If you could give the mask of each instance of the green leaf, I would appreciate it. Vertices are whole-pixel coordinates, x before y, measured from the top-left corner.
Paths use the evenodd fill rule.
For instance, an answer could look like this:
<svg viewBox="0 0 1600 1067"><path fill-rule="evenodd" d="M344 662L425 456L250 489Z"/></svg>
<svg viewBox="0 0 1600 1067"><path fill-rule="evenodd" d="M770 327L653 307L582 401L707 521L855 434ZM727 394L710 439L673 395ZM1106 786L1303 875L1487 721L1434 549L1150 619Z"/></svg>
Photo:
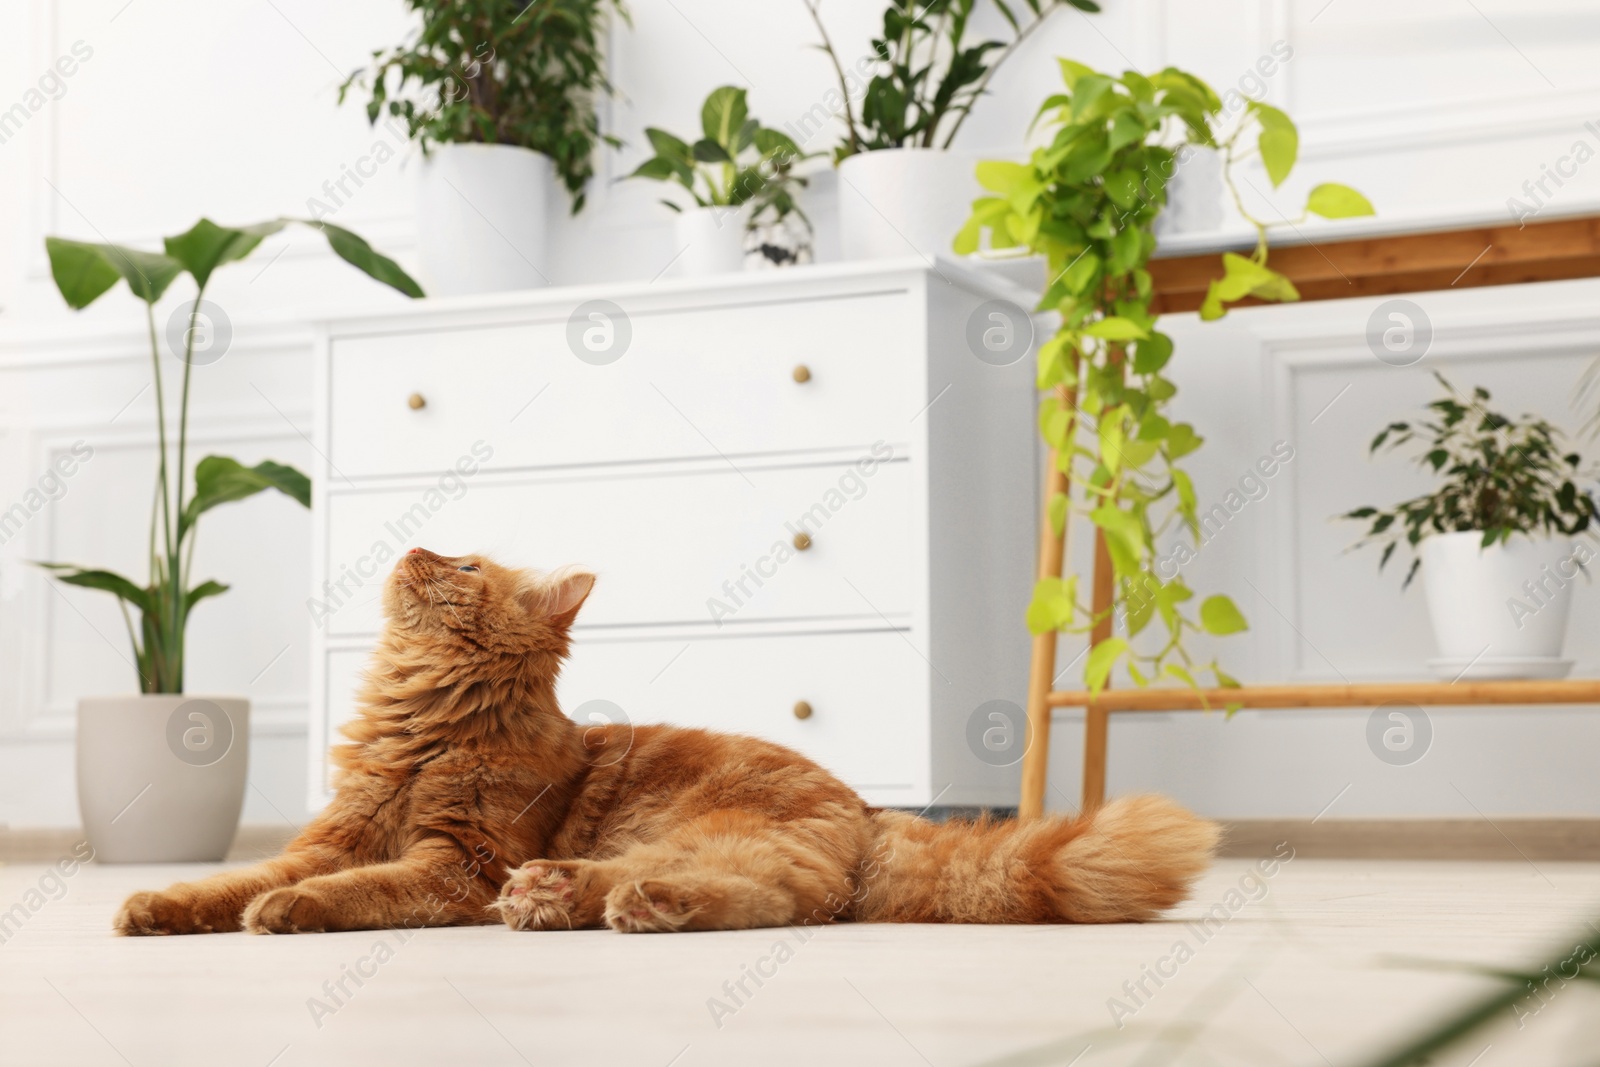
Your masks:
<svg viewBox="0 0 1600 1067"><path fill-rule="evenodd" d="M725 148L730 157L737 155L740 147L739 141L748 116L746 90L731 86L724 86L711 91L702 107L702 125L704 136Z"/></svg>
<svg viewBox="0 0 1600 1067"><path fill-rule="evenodd" d="M1075 294L1085 293L1090 287L1099 270L1101 264L1098 256L1093 251L1085 251L1072 263L1066 268L1063 279L1069 291Z"/></svg>
<svg viewBox="0 0 1600 1067"><path fill-rule="evenodd" d="M1160 371L1170 359L1174 348L1171 338L1163 333L1153 332L1134 346L1133 371L1139 374L1152 374Z"/></svg>
<svg viewBox="0 0 1600 1067"><path fill-rule="evenodd" d="M1306 208L1309 212L1331 219L1375 215L1375 210L1369 200L1359 192L1345 185L1334 183L1323 183L1313 188L1308 197Z"/></svg>
<svg viewBox="0 0 1600 1067"><path fill-rule="evenodd" d="M118 574L105 570L82 568L72 564L40 563L36 565L54 572L57 579L67 584L109 592L138 608L142 612L151 612L154 606L151 591Z"/></svg>
<svg viewBox="0 0 1600 1067"><path fill-rule="evenodd" d="M215 269L225 263L245 258L267 237L282 230L288 221L280 219L244 227L222 227L202 217L190 230L164 240L167 255L179 262L195 279L199 286L204 287Z"/></svg>
<svg viewBox="0 0 1600 1067"><path fill-rule="evenodd" d="M728 150L718 143L707 138L703 138L695 143L691 150L693 159L697 162L710 163L730 163L734 160Z"/></svg>
<svg viewBox="0 0 1600 1067"><path fill-rule="evenodd" d="M1176 460L1197 450L1203 443L1203 438L1198 435L1191 424L1185 423L1172 424L1168 437L1168 455L1172 460Z"/></svg>
<svg viewBox="0 0 1600 1067"><path fill-rule="evenodd" d="M119 278L125 279L134 295L148 304L155 303L184 267L170 256L130 249L112 244L98 244L47 237L45 242L53 277L61 294L71 308L79 310L87 306L115 285Z"/></svg>
<svg viewBox="0 0 1600 1067"><path fill-rule="evenodd" d="M309 478L294 468L268 460L247 468L232 458L212 455L202 459L195 469L195 491L179 522L179 538L198 520L201 514L219 505L244 499L268 489L276 489L290 496L306 507L310 507L311 487Z"/></svg>
<svg viewBox="0 0 1600 1067"><path fill-rule="evenodd" d="M1035 586L1032 600L1027 610L1027 624L1034 635L1058 631L1071 626L1075 610L1076 576L1065 579L1057 578L1040 579Z"/></svg>
<svg viewBox="0 0 1600 1067"><path fill-rule="evenodd" d="M367 241L353 232L326 222L315 220L284 219L283 222L296 221L321 231L335 254L370 277L412 298L420 298L425 295L420 285L405 272L396 262L373 249Z"/></svg>
<svg viewBox="0 0 1600 1067"><path fill-rule="evenodd" d="M1026 182L1034 180L1033 167L1008 161L980 161L976 166L975 171L978 182L984 188L1000 194L1003 198L1009 195L1017 188Z"/></svg>
<svg viewBox="0 0 1600 1067"><path fill-rule="evenodd" d="M1058 537L1062 535L1065 529L1069 506L1069 499L1066 493L1054 493L1047 506L1047 514L1054 534Z"/></svg>
<svg viewBox="0 0 1600 1067"><path fill-rule="evenodd" d="M1280 186L1292 169L1297 159L1298 147L1298 134L1295 125L1283 111L1264 103L1252 102L1249 107L1256 115L1261 126L1261 131L1258 137L1258 149L1269 178L1274 187Z"/></svg>
<svg viewBox="0 0 1600 1067"><path fill-rule="evenodd" d="M185 613L191 611L197 603L204 599L220 595L228 591L230 587L213 580L209 580L193 588L185 596Z"/></svg>
<svg viewBox="0 0 1600 1067"><path fill-rule="evenodd" d="M1088 325L1083 332L1087 335L1111 341L1128 341L1141 340L1148 336L1145 330L1129 319L1116 316L1109 316Z"/></svg>
<svg viewBox="0 0 1600 1067"><path fill-rule="evenodd" d="M1112 504L1106 504L1091 511L1089 517L1105 534L1107 548L1118 576L1130 576L1138 570L1138 562L1145 550L1145 544L1142 526L1137 518Z"/></svg>
<svg viewBox="0 0 1600 1067"><path fill-rule="evenodd" d="M1098 693L1104 688L1114 664L1129 648L1128 641L1119 637L1111 637L1100 642L1090 651L1085 669L1085 681L1091 693Z"/></svg>
<svg viewBox="0 0 1600 1067"><path fill-rule="evenodd" d="M1209 597L1201 603L1200 617L1203 628L1209 633L1221 636L1248 630L1248 624L1229 597L1218 594Z"/></svg>
<svg viewBox="0 0 1600 1067"><path fill-rule="evenodd" d="M1093 69L1083 64L1059 57L1057 61L1064 82L1069 90L1074 90L1082 77L1096 74Z"/></svg>

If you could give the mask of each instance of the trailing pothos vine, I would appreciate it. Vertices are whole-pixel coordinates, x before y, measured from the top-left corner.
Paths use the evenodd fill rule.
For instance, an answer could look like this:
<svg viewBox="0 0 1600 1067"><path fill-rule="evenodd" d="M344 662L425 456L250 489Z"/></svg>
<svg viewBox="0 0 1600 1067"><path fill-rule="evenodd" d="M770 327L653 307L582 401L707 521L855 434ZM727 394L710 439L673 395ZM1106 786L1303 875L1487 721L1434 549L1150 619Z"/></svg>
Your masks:
<svg viewBox="0 0 1600 1067"><path fill-rule="evenodd" d="M1269 301L1299 298L1291 282L1268 266L1267 226L1244 210L1231 169L1257 152L1273 187L1280 185L1294 166L1299 136L1283 111L1252 101L1240 122L1224 130L1221 100L1205 82L1173 67L1147 77L1131 71L1114 78L1068 60L1059 60L1066 91L1047 98L1037 115L1054 125L1054 137L1025 163L994 161L979 164L978 181L995 195L978 199L954 246L958 253L974 252L987 231L991 248L1045 256L1050 280L1038 308L1059 313L1062 325L1038 352L1039 427L1071 482L1047 504L1057 535L1073 510L1089 519L1103 536L1114 578L1114 599L1108 608L1083 603L1075 576L1038 581L1026 618L1032 632L1091 633L1111 615L1121 615L1126 632L1103 637L1090 648L1084 678L1091 691L1101 690L1119 662L1141 687L1163 676L1200 689L1197 672L1208 671L1222 688L1238 685L1214 660L1199 665L1184 644L1193 632L1227 635L1248 627L1231 598L1217 593L1188 608L1195 595L1180 576L1157 573L1155 545L1178 524L1199 537L1198 501L1192 478L1178 464L1204 442L1191 424L1169 418L1177 387L1164 373L1173 354L1172 338L1156 329L1149 259L1155 249L1154 225L1185 146L1219 150L1238 210L1258 231L1253 254L1223 256L1223 276L1211 283L1200 317L1220 318L1228 304L1250 297ZM1312 189L1305 211L1331 218L1373 213L1364 196L1344 186L1326 184ZM1165 641L1134 641L1158 618L1166 631Z"/></svg>

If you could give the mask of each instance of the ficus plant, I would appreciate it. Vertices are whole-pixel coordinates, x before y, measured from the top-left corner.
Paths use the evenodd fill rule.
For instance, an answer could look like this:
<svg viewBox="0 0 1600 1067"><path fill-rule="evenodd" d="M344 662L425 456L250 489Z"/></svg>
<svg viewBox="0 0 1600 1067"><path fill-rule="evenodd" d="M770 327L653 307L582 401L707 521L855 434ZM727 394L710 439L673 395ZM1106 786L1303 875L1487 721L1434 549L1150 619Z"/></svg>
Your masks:
<svg viewBox="0 0 1600 1067"><path fill-rule="evenodd" d="M977 179L992 195L979 198L953 245L958 253L976 252L987 233L989 248L1045 257L1049 280L1037 309L1058 314L1062 324L1038 351L1039 426L1070 486L1048 502L1049 516L1059 535L1072 512L1086 517L1103 537L1114 575L1114 598L1107 608L1084 603L1075 577L1039 581L1026 615L1032 632L1091 632L1111 614L1123 617L1127 633L1105 637L1088 652L1085 683L1098 692L1119 662L1139 686L1164 676L1199 689L1198 671L1208 671L1220 687L1238 685L1214 660L1199 665L1186 649L1186 638L1198 631L1221 636L1247 629L1243 615L1227 595L1211 595L1190 609L1195 594L1179 576L1162 576L1155 567L1157 542L1180 526L1199 538L1196 487L1180 463L1204 443L1192 424L1171 417L1177 386L1165 373L1175 347L1151 310L1153 283L1147 264L1157 245L1153 229L1184 146L1222 147L1230 168L1245 158L1244 133L1251 130L1273 185L1280 184L1294 164L1298 139L1282 111L1253 103L1243 124L1221 132L1222 102L1206 82L1173 67L1148 76L1130 71L1114 78L1065 59L1059 61L1066 91L1046 98L1034 122L1046 121L1054 135L1024 163L995 161L978 164ZM1224 256L1224 275L1212 285L1202 317L1215 318L1231 303L1250 296L1266 300L1297 300L1293 285L1266 265L1265 224L1255 223L1262 238L1255 257ZM1371 212L1364 198L1346 187L1327 185L1314 189L1308 210L1333 217ZM1157 619L1165 630L1165 640L1134 642Z"/></svg>
<svg viewBox="0 0 1600 1067"><path fill-rule="evenodd" d="M1382 544L1380 571L1403 543L1414 553L1421 540L1433 534L1465 532L1480 533L1482 548L1506 542L1515 535L1575 535L1600 524L1600 511L1591 492L1577 487L1583 460L1578 453L1563 451L1561 431L1543 419L1529 414L1515 420L1486 408L1492 395L1480 386L1466 397L1438 372L1434 374L1447 394L1427 405L1430 416L1421 422L1391 421L1371 441L1369 453L1392 452L1408 446L1415 450L1414 463L1440 481L1433 491L1384 509L1362 506L1340 517L1369 523L1368 531L1355 545ZM1409 586L1421 566L1421 556L1414 556L1401 587Z"/></svg>
<svg viewBox="0 0 1600 1067"><path fill-rule="evenodd" d="M794 174L793 166L807 158L787 134L764 126L749 114L746 89L726 85L710 92L701 110L702 134L692 142L654 127L645 129L655 153L627 177L652 179L679 184L699 207L740 207L749 203L753 215L768 207L780 218L791 212L800 212L793 195L796 187L805 185L805 179ZM665 198L661 203L678 212L680 204Z"/></svg>
<svg viewBox="0 0 1600 1067"><path fill-rule="evenodd" d="M1101 10L1094 0L991 0L1012 31L1012 39L969 42L966 35L978 0L892 0L883 12L881 33L870 41L872 57L855 65L854 70L863 77L872 72L863 93L851 92L851 80L820 18L820 0L803 0L820 32L822 50L829 56L843 94L845 137L835 150L836 162L856 153L894 148L948 148L997 69L1056 11L1068 6L1087 13Z"/></svg>
<svg viewBox="0 0 1600 1067"><path fill-rule="evenodd" d="M422 297L422 290L395 262L377 252L359 235L325 222L281 218L250 226L224 227L203 218L189 230L164 240L164 252L150 252L113 245L47 237L46 246L56 286L69 306L80 311L121 282L145 305L157 416L158 467L149 532L147 581L140 583L111 571L63 563L39 563L65 583L109 592L118 599L132 645L141 693L182 693L184 684L186 627L193 611L203 600L225 593L229 587L214 580L195 582L191 573L199 519L212 508L274 489L309 507L312 483L294 467L268 460L248 467L229 457L209 455L194 465L192 487L187 476L189 408L196 339L202 331L202 299L212 275L220 266L246 258L264 239L292 224L306 225L322 233L338 256L373 278L411 297ZM183 363L176 413L176 441L169 443L168 398L163 378L163 355L154 316L154 306L181 275L188 275L196 285L181 349L170 354ZM140 615L136 626L129 608Z"/></svg>
<svg viewBox="0 0 1600 1067"><path fill-rule="evenodd" d="M570 194L574 214L583 207L585 185L593 175L593 154L600 142L615 146L621 142L601 133L594 100L610 91L602 51L606 18L612 13L627 18L621 0L405 0L405 6L421 18L416 37L408 44L374 52L372 66L354 71L338 89L341 104L354 88L367 93L366 115L375 125L384 114L400 119L425 152L439 143L478 143L516 145L549 155Z"/></svg>

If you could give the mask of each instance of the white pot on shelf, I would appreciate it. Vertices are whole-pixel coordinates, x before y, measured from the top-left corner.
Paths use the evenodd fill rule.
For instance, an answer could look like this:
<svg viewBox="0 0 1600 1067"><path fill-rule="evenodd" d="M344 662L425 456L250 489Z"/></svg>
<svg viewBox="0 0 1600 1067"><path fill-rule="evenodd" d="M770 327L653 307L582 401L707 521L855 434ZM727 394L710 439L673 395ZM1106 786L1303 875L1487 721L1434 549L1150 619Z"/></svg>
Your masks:
<svg viewBox="0 0 1600 1067"><path fill-rule="evenodd" d="M1595 555L1585 544L1566 537L1514 536L1510 541L1482 549L1480 531L1431 535L1420 542L1421 575L1439 655L1429 666L1446 679L1559 678L1569 673L1573 662L1561 658L1575 585L1584 579L1581 566Z"/></svg>
<svg viewBox="0 0 1600 1067"><path fill-rule="evenodd" d="M702 278L743 271L745 256L744 248L749 211L743 208L719 206L703 207L696 206L681 210L674 218L673 235L675 257L663 274L668 278Z"/></svg>
<svg viewBox="0 0 1600 1067"><path fill-rule="evenodd" d="M149 694L80 698L77 714L76 761L78 799L84 830L98 862L210 862L224 860L237 831L247 779L249 748L249 701L243 697Z"/></svg>
<svg viewBox="0 0 1600 1067"><path fill-rule="evenodd" d="M417 187L417 236L420 282L429 296L447 296L534 288L549 285L548 234L552 203L563 192L550 156L513 145L465 143L433 145L422 161Z"/></svg>
<svg viewBox="0 0 1600 1067"><path fill-rule="evenodd" d="M985 194L975 178L976 156L940 149L901 149L861 152L846 158L838 167L839 247L842 259L853 260L918 256L924 259L952 255L952 240L970 215L973 200Z"/></svg>

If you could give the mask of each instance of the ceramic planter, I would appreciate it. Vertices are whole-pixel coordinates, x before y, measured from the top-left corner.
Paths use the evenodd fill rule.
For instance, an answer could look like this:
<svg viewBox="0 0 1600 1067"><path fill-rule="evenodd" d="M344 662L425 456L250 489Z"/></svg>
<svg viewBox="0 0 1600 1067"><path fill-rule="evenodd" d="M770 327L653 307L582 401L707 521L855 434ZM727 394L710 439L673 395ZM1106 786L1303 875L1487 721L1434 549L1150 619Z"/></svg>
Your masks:
<svg viewBox="0 0 1600 1067"><path fill-rule="evenodd" d="M975 177L977 157L940 149L891 149L859 153L846 158L838 167L838 208L840 253L845 260L916 256L928 261L937 256L952 257L952 241L970 214L973 200L984 194Z"/></svg>
<svg viewBox="0 0 1600 1067"><path fill-rule="evenodd" d="M742 271L744 264L748 212L743 208L715 207L694 207L683 210L675 216L673 233L675 257L664 276L678 278L701 278Z"/></svg>
<svg viewBox="0 0 1600 1067"><path fill-rule="evenodd" d="M551 158L541 153L511 145L465 143L434 145L422 162L417 188L417 235L420 282L431 297L535 288L549 284L548 232L552 201L563 193Z"/></svg>
<svg viewBox="0 0 1600 1067"><path fill-rule="evenodd" d="M1429 665L1444 678L1560 678L1569 672L1573 662L1561 659L1571 602L1578 583L1584 581L1580 566L1594 555L1583 544L1564 538L1514 536L1510 542L1480 549L1482 535L1475 531L1428 536L1419 545L1422 579L1439 654Z"/></svg>
<svg viewBox="0 0 1600 1067"><path fill-rule="evenodd" d="M249 738L249 701L240 697L180 695L128 695L81 698L77 716L77 787L83 827L100 863L209 862L224 859L237 831L247 778Z"/></svg>

